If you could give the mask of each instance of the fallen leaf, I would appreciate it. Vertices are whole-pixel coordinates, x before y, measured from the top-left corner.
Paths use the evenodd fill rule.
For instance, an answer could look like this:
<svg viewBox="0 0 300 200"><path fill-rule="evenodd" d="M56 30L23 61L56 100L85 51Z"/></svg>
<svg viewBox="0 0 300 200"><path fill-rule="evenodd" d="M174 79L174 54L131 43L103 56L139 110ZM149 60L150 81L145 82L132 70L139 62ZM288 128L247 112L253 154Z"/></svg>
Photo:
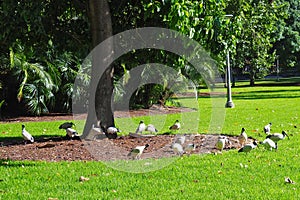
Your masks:
<svg viewBox="0 0 300 200"><path fill-rule="evenodd" d="M79 181L82 182L90 180L88 179L90 178L83 177L85 176L80 176Z"/></svg>

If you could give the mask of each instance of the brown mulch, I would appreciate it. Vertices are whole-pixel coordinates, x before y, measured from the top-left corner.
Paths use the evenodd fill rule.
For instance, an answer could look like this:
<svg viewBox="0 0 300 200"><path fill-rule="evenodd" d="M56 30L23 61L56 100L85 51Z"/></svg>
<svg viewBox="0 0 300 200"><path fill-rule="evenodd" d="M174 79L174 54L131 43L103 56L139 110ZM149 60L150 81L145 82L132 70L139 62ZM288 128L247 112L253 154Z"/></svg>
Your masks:
<svg viewBox="0 0 300 200"><path fill-rule="evenodd" d="M131 149L136 146L142 146L149 143L149 147L144 152L142 156L143 159L150 158L158 158L176 156L171 148L171 145L174 140L175 135L156 135L156 136L141 138L135 138L128 136L119 136L117 139L111 140L107 138L88 141L90 140L69 140L63 137L43 138L39 139L34 143L24 144L23 142L9 141L1 142L0 153L0 159L8 160L31 160L56 161L93 160L100 160L104 161L113 160L125 160L129 159L127 156ZM197 147L191 154L214 153L219 152L215 148L215 144L219 135L205 134L200 134L194 135L190 134L185 137L190 138L186 144L190 143L194 143ZM227 147L223 150L236 149L240 148L236 136L228 136L233 145Z"/></svg>
<svg viewBox="0 0 300 200"><path fill-rule="evenodd" d="M0 160L28 160L59 161L90 160L101 160L105 161L112 160L128 159L128 154L133 147L148 144L150 146L146 149L141 157L142 159L151 158L158 158L176 156L171 148L171 145L174 140L175 135L156 135L151 137L135 138L128 136L119 136L117 139L111 140L107 138L88 141L89 140L69 140L64 137L35 138L37 140L33 143L24 144L21 140L5 138L6 139L0 139ZM218 135L208 134L186 134L187 143L194 143L197 147L191 154L213 153L218 151L214 148ZM185 108L178 108L170 107L166 108L157 106L150 109L143 109L129 112L130 116L165 114L180 112L192 111L191 109ZM49 116L33 117L22 117L11 119L5 122L41 121L64 120L73 120L73 115L47 115ZM239 148L236 136L228 136L233 145L225 148L224 150L235 149ZM115 113L115 117L121 117L128 116L128 112L123 112L119 111Z"/></svg>

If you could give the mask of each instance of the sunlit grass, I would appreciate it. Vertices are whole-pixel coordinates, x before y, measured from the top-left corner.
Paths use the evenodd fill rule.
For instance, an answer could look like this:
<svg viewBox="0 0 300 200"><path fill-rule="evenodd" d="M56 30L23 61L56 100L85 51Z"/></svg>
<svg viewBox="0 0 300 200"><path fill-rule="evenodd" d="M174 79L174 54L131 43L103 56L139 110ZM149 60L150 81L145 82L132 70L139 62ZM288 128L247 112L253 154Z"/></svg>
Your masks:
<svg viewBox="0 0 300 200"><path fill-rule="evenodd" d="M280 132L285 129L290 136L290 140L280 141L278 151L266 151L261 147L254 150L250 154L238 153L235 149L218 155L213 154L185 156L176 160L162 169L145 173L135 173L125 172L130 165L124 166L124 171L118 171L102 162L52 162L4 161L0 162L0 199L47 199L51 197L61 199L299 199L300 182L299 163L300 150L299 146L300 136L299 132L300 126L300 86L283 86L245 87L244 83L238 83L236 88L232 88L235 109L225 109L226 98L220 98L217 105L226 113L223 126L218 130L222 133L238 135L243 126L246 130L248 135L261 140L265 138L262 128L269 122L273 123L272 132ZM116 122L124 135L134 131L139 121L143 120L147 123L155 124L161 133L169 131L168 127L177 119L182 119L183 125L181 133L197 132L205 134L209 132L211 124L212 100L206 97L198 99L198 106L193 98L187 98L179 99L185 106L197 108L195 112L158 116L144 116L132 118L117 118ZM25 122L26 128L34 135L65 135L64 131L57 128L62 121L54 121L52 122ZM21 139L21 123L0 123L0 140L14 138ZM81 175L91 179L82 183L78 181ZM290 177L296 184L285 183L285 177ZM204 88L199 92L208 92Z"/></svg>

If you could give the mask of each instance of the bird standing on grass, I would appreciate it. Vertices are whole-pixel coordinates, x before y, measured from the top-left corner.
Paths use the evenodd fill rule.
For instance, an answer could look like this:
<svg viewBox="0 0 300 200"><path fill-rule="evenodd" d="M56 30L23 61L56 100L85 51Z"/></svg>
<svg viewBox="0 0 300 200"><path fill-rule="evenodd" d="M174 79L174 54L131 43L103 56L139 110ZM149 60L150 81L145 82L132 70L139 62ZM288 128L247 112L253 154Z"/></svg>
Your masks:
<svg viewBox="0 0 300 200"><path fill-rule="evenodd" d="M30 133L26 131L25 126L26 125L22 125L22 135L24 139L25 144L28 142L26 141L30 141L32 144L34 142L34 138L33 137Z"/></svg>
<svg viewBox="0 0 300 200"><path fill-rule="evenodd" d="M244 128L242 128L241 133L238 138L239 144L240 142L241 147L245 145L247 141L247 137L248 138Z"/></svg>
<svg viewBox="0 0 300 200"><path fill-rule="evenodd" d="M230 143L227 137L225 136L219 136L218 141L216 143L216 145L215 145L218 150L223 151L223 149L224 149L226 144L230 144Z"/></svg>
<svg viewBox="0 0 300 200"><path fill-rule="evenodd" d="M140 121L135 133L138 133L136 134L141 133L141 135L144 130L145 132L146 127L145 123L141 120L142 121Z"/></svg>
<svg viewBox="0 0 300 200"><path fill-rule="evenodd" d="M147 144L143 146L138 146L132 149L128 155L128 157L132 158L133 159L140 159L141 155L143 152L143 151L149 147L149 144Z"/></svg>
<svg viewBox="0 0 300 200"><path fill-rule="evenodd" d="M238 150L240 151L237 152L244 152L248 153L252 150L256 148L258 144L257 144L255 140L253 143L245 145L245 146Z"/></svg>
<svg viewBox="0 0 300 200"><path fill-rule="evenodd" d="M270 121L270 123L264 126L264 133L268 135L270 134L272 124Z"/></svg>
<svg viewBox="0 0 300 200"><path fill-rule="evenodd" d="M62 124L59 126L59 129L64 129L71 128L76 125L72 122L66 122Z"/></svg>
<svg viewBox="0 0 300 200"><path fill-rule="evenodd" d="M169 129L172 130L179 130L181 127L179 120L176 120L174 124L172 126L171 125Z"/></svg>
<svg viewBox="0 0 300 200"><path fill-rule="evenodd" d="M275 142L272 140L268 138L267 138L262 142L259 143L262 145L267 149L271 151L272 149L276 149L277 151L277 146Z"/></svg>
<svg viewBox="0 0 300 200"><path fill-rule="evenodd" d="M281 135L280 133L275 133L271 135L269 135L265 138L268 138L275 142L275 143L277 147L277 142L281 140L282 140L287 136L289 140L289 137L285 131L282 131Z"/></svg>
<svg viewBox="0 0 300 200"><path fill-rule="evenodd" d="M149 124L146 129L146 131L149 131L151 133L157 133L158 131L155 127L154 125L150 124Z"/></svg>

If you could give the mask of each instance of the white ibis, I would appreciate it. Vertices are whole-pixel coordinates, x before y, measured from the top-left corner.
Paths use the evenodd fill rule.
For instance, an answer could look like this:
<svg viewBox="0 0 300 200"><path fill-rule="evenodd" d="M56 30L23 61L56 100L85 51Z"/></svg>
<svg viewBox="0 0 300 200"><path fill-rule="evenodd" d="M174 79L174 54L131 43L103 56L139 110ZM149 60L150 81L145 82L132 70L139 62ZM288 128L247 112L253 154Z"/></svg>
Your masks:
<svg viewBox="0 0 300 200"><path fill-rule="evenodd" d="M76 130L75 130L71 128L67 128L66 131L66 137L71 139L76 137L80 137L79 136Z"/></svg>
<svg viewBox="0 0 300 200"><path fill-rule="evenodd" d="M173 143L177 143L183 145L184 144L186 139L185 135L177 135L175 138L175 142Z"/></svg>
<svg viewBox="0 0 300 200"><path fill-rule="evenodd" d="M268 135L270 134L272 123L271 122L269 123L268 124L264 126L264 133Z"/></svg>
<svg viewBox="0 0 300 200"><path fill-rule="evenodd" d="M265 138L268 138L275 142L276 146L277 144L277 142L281 140L282 140L287 136L289 140L289 137L285 131L282 131L281 135L280 133L275 133L271 135L269 135Z"/></svg>
<svg viewBox="0 0 300 200"><path fill-rule="evenodd" d="M172 148L175 154L178 155L182 156L184 152L182 145L178 143L173 143L172 146Z"/></svg>
<svg viewBox="0 0 300 200"><path fill-rule="evenodd" d="M25 125L22 125L22 135L24 139L26 145L27 141L30 141L32 144L34 141L34 139L32 135L27 131L26 132Z"/></svg>
<svg viewBox="0 0 300 200"><path fill-rule="evenodd" d="M171 130L179 130L181 127L179 120L178 121L177 119L173 125L168 128Z"/></svg>
<svg viewBox="0 0 300 200"><path fill-rule="evenodd" d="M238 152L244 152L248 153L252 150L256 148L258 144L254 141L253 142L253 143L248 144L241 148L241 150L240 148Z"/></svg>
<svg viewBox="0 0 300 200"><path fill-rule="evenodd" d="M277 149L277 146L274 141L268 138L267 138L262 142L259 143L262 145L267 149L271 151L273 149Z"/></svg>
<svg viewBox="0 0 300 200"><path fill-rule="evenodd" d="M142 133L144 130L145 132L146 126L145 124L142 120L140 121L135 133Z"/></svg>
<svg viewBox="0 0 300 200"><path fill-rule="evenodd" d="M196 147L195 144L191 143L187 144L184 148L184 152L188 154L189 156L193 150L194 151Z"/></svg>
<svg viewBox="0 0 300 200"><path fill-rule="evenodd" d="M227 137L225 136L219 136L218 140L215 145L218 150L223 151L223 150L225 147L225 145L230 143Z"/></svg>
<svg viewBox="0 0 300 200"><path fill-rule="evenodd" d="M151 133L157 133L158 131L155 127L154 125L150 124L146 127L146 131L149 131Z"/></svg>
<svg viewBox="0 0 300 200"><path fill-rule="evenodd" d="M247 138L248 138L244 128L242 128L241 133L238 137L238 140L241 146L244 146L246 144L247 140Z"/></svg>
<svg viewBox="0 0 300 200"><path fill-rule="evenodd" d="M117 137L117 133L120 132L118 128L112 126L112 127L107 128L107 129L105 133L105 135L108 137L106 138L112 139L116 139Z"/></svg>
<svg viewBox="0 0 300 200"><path fill-rule="evenodd" d="M59 126L59 129L64 129L71 128L76 125L72 122L66 122L62 124Z"/></svg>
<svg viewBox="0 0 300 200"><path fill-rule="evenodd" d="M137 146L131 150L129 154L128 153L128 157L132 158L133 159L140 159L141 155L145 149L147 149L148 146L149 148L149 144L147 144L143 146Z"/></svg>

